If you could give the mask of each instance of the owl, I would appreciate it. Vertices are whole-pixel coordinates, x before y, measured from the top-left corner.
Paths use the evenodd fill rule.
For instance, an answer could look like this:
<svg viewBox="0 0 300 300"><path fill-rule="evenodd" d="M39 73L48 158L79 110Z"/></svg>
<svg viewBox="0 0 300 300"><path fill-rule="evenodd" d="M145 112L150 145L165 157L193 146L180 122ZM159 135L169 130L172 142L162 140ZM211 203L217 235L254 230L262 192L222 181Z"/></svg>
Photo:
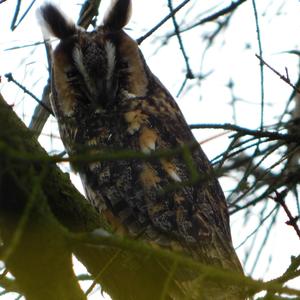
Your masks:
<svg viewBox="0 0 300 300"><path fill-rule="evenodd" d="M129 21L132 5L130 0L114 0L103 20L102 24L92 31L86 31L67 19L59 9L48 3L42 7L40 12L43 22L51 34L60 40L53 54L51 104L57 120L62 141L69 155L92 155L98 153L119 153L120 157L84 162L79 160L73 163L73 167L80 175L89 202L111 225L117 234L143 240L151 244L181 252L206 264L217 266L225 269L241 271L240 264L232 245L227 206L222 190L214 174L208 159L195 139L181 111L169 92L149 68L136 42L124 32L123 28ZM136 155L126 159L121 155L127 151L131 153L144 153L143 157ZM196 180L191 180L193 175L196 171ZM165 155L153 155L161 152Z"/></svg>

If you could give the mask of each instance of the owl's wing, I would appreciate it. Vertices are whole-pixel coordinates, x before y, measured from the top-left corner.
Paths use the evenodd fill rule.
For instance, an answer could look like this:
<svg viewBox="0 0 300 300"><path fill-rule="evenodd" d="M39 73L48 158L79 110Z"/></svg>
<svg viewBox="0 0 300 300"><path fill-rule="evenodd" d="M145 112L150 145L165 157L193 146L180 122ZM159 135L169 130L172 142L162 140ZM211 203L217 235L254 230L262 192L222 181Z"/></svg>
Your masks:
<svg viewBox="0 0 300 300"><path fill-rule="evenodd" d="M136 196L133 202L130 201L135 220L142 216L147 220L144 230L145 236L152 236L159 244L170 243L176 248L182 247L184 251L200 256L209 264L215 264L224 266L224 257L228 257L228 268L232 268L233 263L236 269L241 269L238 260L232 247L227 206L223 193L206 156L192 134L179 108L173 98L157 79L152 74L153 82L148 83L151 87L151 95L140 97L131 97L130 101L126 101L124 117L127 128L122 129L126 131L127 137L126 146L132 149L146 152L177 149L181 147L187 146L188 152L179 151L176 155L146 162L142 161L134 161L130 167L130 172L135 175L132 183L134 187ZM198 180L191 182L193 171L197 172ZM223 253L225 249L228 253Z"/></svg>

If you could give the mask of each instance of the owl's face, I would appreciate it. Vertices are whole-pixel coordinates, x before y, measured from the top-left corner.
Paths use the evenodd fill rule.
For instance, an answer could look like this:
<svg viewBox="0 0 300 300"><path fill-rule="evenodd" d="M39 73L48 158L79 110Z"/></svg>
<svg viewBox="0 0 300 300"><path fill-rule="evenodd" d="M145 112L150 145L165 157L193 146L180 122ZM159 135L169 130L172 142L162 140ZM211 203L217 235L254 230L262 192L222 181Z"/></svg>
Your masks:
<svg viewBox="0 0 300 300"><path fill-rule="evenodd" d="M77 106L88 105L92 106L94 109L110 107L114 105L118 93L128 91L132 94L140 95L144 93L147 79L145 73L143 59L139 51L138 46L135 41L128 36L122 29L126 24L129 18L131 3L130 1L116 1L115 6L121 6L122 15L116 14L116 8L114 8L114 13L108 13L104 20L102 25L98 27L92 32L88 32L76 26L65 18L57 8L48 4L42 11L42 16L47 26L53 34L59 38L60 42L53 53L53 81L57 99L64 99L55 105L56 115L63 116L73 116Z"/></svg>
<svg viewBox="0 0 300 300"><path fill-rule="evenodd" d="M120 33L112 33L102 26L92 32L87 32L79 30L74 34L66 39L62 40L54 52L54 78L57 91L59 95L64 92L64 87L68 87L75 92L75 98L83 103L95 106L106 106L115 96L116 86L118 79L118 73L116 70L121 62L117 58L116 40Z"/></svg>

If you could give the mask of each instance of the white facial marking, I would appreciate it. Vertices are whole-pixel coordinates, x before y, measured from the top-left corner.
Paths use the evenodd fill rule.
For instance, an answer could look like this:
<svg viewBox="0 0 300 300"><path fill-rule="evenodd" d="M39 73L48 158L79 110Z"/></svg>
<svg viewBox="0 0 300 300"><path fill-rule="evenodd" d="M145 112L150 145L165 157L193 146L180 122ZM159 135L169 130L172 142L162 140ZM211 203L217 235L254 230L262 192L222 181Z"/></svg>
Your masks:
<svg viewBox="0 0 300 300"><path fill-rule="evenodd" d="M81 50L79 47L75 46L73 50L73 55L74 62L76 67L83 77L86 85L91 95L95 95L95 88L90 79L90 77L84 65L83 59L83 55Z"/></svg>
<svg viewBox="0 0 300 300"><path fill-rule="evenodd" d="M105 47L106 54L107 58L107 65L106 82L108 90L111 90L112 80L115 69L116 50L114 45L110 42L106 42Z"/></svg>
<svg viewBox="0 0 300 300"><path fill-rule="evenodd" d="M83 55L81 49L75 46L73 50L73 56L72 54L75 64L75 65L79 71L84 77L87 76L87 73L83 63ZM86 74L85 76L83 75Z"/></svg>

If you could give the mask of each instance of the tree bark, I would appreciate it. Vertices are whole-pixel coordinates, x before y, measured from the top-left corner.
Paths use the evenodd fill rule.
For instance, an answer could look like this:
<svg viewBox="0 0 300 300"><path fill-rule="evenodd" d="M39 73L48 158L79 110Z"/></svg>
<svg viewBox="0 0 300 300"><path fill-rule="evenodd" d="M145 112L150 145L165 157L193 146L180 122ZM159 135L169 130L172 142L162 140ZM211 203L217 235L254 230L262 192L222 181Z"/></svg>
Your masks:
<svg viewBox="0 0 300 300"><path fill-rule="evenodd" d="M11 108L5 103L2 97L0 97L0 142L0 215L1 237L3 241L2 258L10 272L15 276L19 290L28 300L47 299L86 299L73 272L71 252L66 236L66 232L53 215L47 203L49 196L45 184L51 171L47 165L27 162L20 157L15 157L11 150L20 153L24 151L24 155L37 152L38 146L31 138L31 134L13 113ZM46 155L45 151L40 151L42 155Z"/></svg>

